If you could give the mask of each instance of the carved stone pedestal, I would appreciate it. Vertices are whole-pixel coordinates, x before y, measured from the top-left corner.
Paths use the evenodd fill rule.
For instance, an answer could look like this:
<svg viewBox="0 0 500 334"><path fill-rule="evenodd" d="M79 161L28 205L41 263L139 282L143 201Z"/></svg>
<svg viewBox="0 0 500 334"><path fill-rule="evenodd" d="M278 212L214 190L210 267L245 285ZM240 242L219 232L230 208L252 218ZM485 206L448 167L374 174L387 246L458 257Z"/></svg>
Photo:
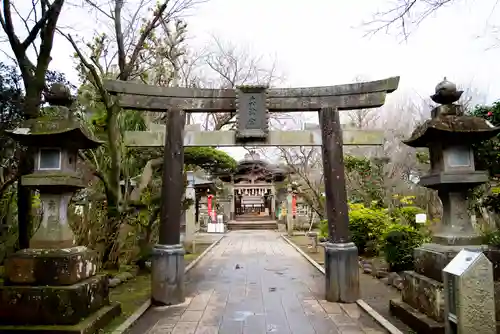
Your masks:
<svg viewBox="0 0 500 334"><path fill-rule="evenodd" d="M184 290L184 276L185 266L184 257L185 251L182 245L161 245L157 244L153 249L152 266L152 303L158 305L172 305L181 303L185 301Z"/></svg>
<svg viewBox="0 0 500 334"><path fill-rule="evenodd" d="M25 249L14 254L6 260L6 276L5 285L0 285L0 332L25 333L93 333L102 328L121 312L120 304L110 305L109 299L108 278L104 275L96 275L96 253L84 247L73 247L62 249Z"/></svg>
<svg viewBox="0 0 500 334"><path fill-rule="evenodd" d="M327 300L331 302L353 303L359 299L359 287L358 250L354 243L326 243L324 247L325 249L325 256L326 288L325 292Z"/></svg>

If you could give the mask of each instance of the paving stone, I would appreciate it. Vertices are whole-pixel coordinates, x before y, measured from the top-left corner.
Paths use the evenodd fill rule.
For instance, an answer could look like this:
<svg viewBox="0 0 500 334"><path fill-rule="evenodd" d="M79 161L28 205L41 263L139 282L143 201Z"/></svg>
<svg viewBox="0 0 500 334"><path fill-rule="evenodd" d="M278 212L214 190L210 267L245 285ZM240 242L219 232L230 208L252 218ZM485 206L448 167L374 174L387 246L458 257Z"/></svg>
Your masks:
<svg viewBox="0 0 500 334"><path fill-rule="evenodd" d="M328 302L326 300L323 300L319 301L320 304L323 308L327 314L341 314L342 312L341 304Z"/></svg>
<svg viewBox="0 0 500 334"><path fill-rule="evenodd" d="M324 276L273 231L234 231L227 234L225 238L202 259L198 265L190 271L186 277L186 302L177 306L149 309L126 334L169 334L173 333L192 334L263 334L267 333L280 334L323 334L384 333L383 329L361 311L356 304L344 304L330 303L324 300Z"/></svg>
<svg viewBox="0 0 500 334"><path fill-rule="evenodd" d="M196 330L195 334L218 334L219 330L219 326L209 326L199 325Z"/></svg>
<svg viewBox="0 0 500 334"><path fill-rule="evenodd" d="M211 296L213 292L213 288L211 290L201 293L195 296L191 301L187 309L188 310L198 311L202 311L205 309L209 302Z"/></svg>
<svg viewBox="0 0 500 334"><path fill-rule="evenodd" d="M213 306L209 305L205 310L200 321L200 324L212 326L218 326L221 324L224 310L224 307Z"/></svg>
<svg viewBox="0 0 500 334"><path fill-rule="evenodd" d="M171 334L195 334L196 329L198 324L197 322L178 322L175 326Z"/></svg>
<svg viewBox="0 0 500 334"><path fill-rule="evenodd" d="M339 328L339 332L342 334L365 334L364 330L362 330L362 328L358 326L349 326L345 327L341 327Z"/></svg>
<svg viewBox="0 0 500 334"><path fill-rule="evenodd" d="M356 321L348 316L343 314L333 314L329 315L330 318L337 327L343 327L352 325L356 325Z"/></svg>
<svg viewBox="0 0 500 334"><path fill-rule="evenodd" d="M202 317L203 313L203 311L196 311L186 310L180 318L179 322L199 322Z"/></svg>
<svg viewBox="0 0 500 334"><path fill-rule="evenodd" d="M348 316L354 319L356 319L360 318L361 314L361 312L359 306L356 304L339 304L342 309L346 312Z"/></svg>
<svg viewBox="0 0 500 334"><path fill-rule="evenodd" d="M262 333L266 333L266 320L264 314L255 314L250 316L245 320L243 329L243 333L245 334Z"/></svg>

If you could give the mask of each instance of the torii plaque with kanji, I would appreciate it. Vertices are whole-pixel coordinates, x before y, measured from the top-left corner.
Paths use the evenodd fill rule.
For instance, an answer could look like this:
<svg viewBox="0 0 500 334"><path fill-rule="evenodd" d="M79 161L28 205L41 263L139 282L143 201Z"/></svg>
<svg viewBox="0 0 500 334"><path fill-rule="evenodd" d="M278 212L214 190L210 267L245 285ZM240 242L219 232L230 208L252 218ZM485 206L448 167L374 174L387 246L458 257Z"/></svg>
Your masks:
<svg viewBox="0 0 500 334"><path fill-rule="evenodd" d="M267 86L241 86L236 89L237 125L236 138L241 141L256 140L261 141L265 141L267 138L269 130L269 125L268 121L269 117L267 93Z"/></svg>

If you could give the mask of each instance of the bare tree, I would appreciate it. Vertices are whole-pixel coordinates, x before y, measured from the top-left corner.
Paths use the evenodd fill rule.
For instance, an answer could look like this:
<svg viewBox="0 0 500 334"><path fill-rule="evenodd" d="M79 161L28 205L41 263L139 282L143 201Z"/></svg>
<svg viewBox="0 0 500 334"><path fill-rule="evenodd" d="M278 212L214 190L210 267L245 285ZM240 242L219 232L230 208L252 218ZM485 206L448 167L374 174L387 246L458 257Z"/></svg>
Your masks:
<svg viewBox="0 0 500 334"><path fill-rule="evenodd" d="M369 31L369 33L367 34L386 33L395 28L403 37L406 40L417 27L427 18L432 14L445 7L458 3L462 0L396 0L394 6L386 10L380 11L375 14L373 19L365 24Z"/></svg>
<svg viewBox="0 0 500 334"><path fill-rule="evenodd" d="M126 21L125 0L114 0L99 4L95 1L85 0L86 4L100 13L112 28L113 34L111 38L104 34L98 34L92 43L87 43L88 50L81 48L71 34L63 34L73 47L78 57L80 74L85 81L96 93L101 104L101 108L105 110L103 122L106 129L107 142L103 149L107 162L99 167L95 165L95 157L84 157L89 164L95 167L94 174L101 180L105 190L107 206L106 247L103 254L103 262L110 260L111 252L115 246L114 242L122 225L124 214L133 211L127 198L129 193L123 190L120 185L122 174L122 145L121 130L119 120L121 108L117 100L104 87L103 80L115 73L117 79L125 81L139 78L145 69L139 60L141 55L150 54L147 43L153 35L165 33L165 29L172 27L167 37L171 43L169 56L170 68L173 72L172 78L178 78L178 58L182 53L181 43L185 40L183 36L186 26L180 18L181 14L199 2L194 0L179 0L173 1L167 0L157 3L147 15L139 14L144 10L145 2L141 1L135 8L130 11L131 17ZM145 17L139 30L133 28L138 17ZM105 67L103 63L112 65ZM112 49L116 54L110 53ZM115 260L112 264L117 265Z"/></svg>
<svg viewBox="0 0 500 334"><path fill-rule="evenodd" d="M270 65L266 65L263 56L253 55L246 50L232 43L221 40L219 37L212 36L211 42L202 60L202 69L208 69L204 72L208 75L204 79L203 87L218 88L234 88L239 85L263 85L272 86L283 81L284 77L278 73L276 59L273 59ZM234 126L233 119L235 115L232 113L212 113L205 116L205 128L212 128L215 130L219 130L226 126ZM281 114L281 118L288 118L288 115ZM272 117L276 121L280 118Z"/></svg>
<svg viewBox="0 0 500 334"><path fill-rule="evenodd" d="M316 147L307 147L301 146L292 148L278 147L281 158L288 167L291 173L291 181L297 183L299 192L298 194L301 198L320 218L324 217L325 213L324 203L322 199L324 188L324 176L322 168L321 151Z"/></svg>
<svg viewBox="0 0 500 334"><path fill-rule="evenodd" d="M487 97L485 93L476 87L474 87L471 83L462 86L464 91L459 101L464 107L464 111L466 112L470 111L479 105L485 105L487 101Z"/></svg>
<svg viewBox="0 0 500 334"><path fill-rule="evenodd" d="M379 118L379 114L380 110L378 109L359 109L355 110L346 111L346 115L349 120L348 126L358 129L363 129L372 127L373 128ZM368 78L362 75L357 75L352 82L358 83L368 81Z"/></svg>
<svg viewBox="0 0 500 334"><path fill-rule="evenodd" d="M357 110L352 110L347 113L347 115L350 121L348 125L351 127L358 129L366 129L372 127L374 127L379 116L377 113L377 110L363 109L359 109Z"/></svg>
<svg viewBox="0 0 500 334"><path fill-rule="evenodd" d="M54 0L32 1L32 5L26 14L23 14L13 2L9 0L3 0L3 6L0 11L0 22L14 56L12 58L19 67L23 81L25 93L22 110L26 119L35 118L39 115L42 93L46 87L45 77L51 60L50 54L52 50L54 37L58 20L65 0ZM30 190L18 183L18 213L19 235L19 248L29 248L29 232L31 221L31 211L32 203ZM21 175L32 173L34 152L22 152L19 169ZM21 21L26 31L22 32L16 31L14 26L16 19ZM30 50L34 50L35 60L29 58ZM26 36L21 39L21 35Z"/></svg>

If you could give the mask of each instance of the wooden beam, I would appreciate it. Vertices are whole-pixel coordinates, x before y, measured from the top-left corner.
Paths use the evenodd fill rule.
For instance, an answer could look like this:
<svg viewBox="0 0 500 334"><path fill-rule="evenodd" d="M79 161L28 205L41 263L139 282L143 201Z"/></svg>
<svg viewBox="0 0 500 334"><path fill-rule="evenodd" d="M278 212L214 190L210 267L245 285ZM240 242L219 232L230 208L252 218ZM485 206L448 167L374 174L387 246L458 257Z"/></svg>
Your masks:
<svg viewBox="0 0 500 334"><path fill-rule="evenodd" d="M249 142L244 144L250 146L318 146L322 145L321 134L321 130L298 130L294 131L270 131L267 142ZM239 146L243 145L235 140L235 131L185 131L184 136L184 146L207 146L216 147ZM384 135L382 131L370 130L345 130L342 132L344 145L366 146L367 145L375 146L382 145L384 141ZM164 145L164 130L162 131L127 131L124 138L126 146L131 147L160 147ZM159 130L155 125L155 130Z"/></svg>
<svg viewBox="0 0 500 334"><path fill-rule="evenodd" d="M325 96L293 97L268 97L268 108L270 112L287 112L316 111L320 109L324 106L336 106L338 110L349 110L380 107L385 103L386 92L374 92L355 95ZM179 108L191 112L236 112L236 102L235 98L187 98L156 96L132 95L125 95L118 95L120 106L125 109L156 111L164 111L168 109Z"/></svg>

